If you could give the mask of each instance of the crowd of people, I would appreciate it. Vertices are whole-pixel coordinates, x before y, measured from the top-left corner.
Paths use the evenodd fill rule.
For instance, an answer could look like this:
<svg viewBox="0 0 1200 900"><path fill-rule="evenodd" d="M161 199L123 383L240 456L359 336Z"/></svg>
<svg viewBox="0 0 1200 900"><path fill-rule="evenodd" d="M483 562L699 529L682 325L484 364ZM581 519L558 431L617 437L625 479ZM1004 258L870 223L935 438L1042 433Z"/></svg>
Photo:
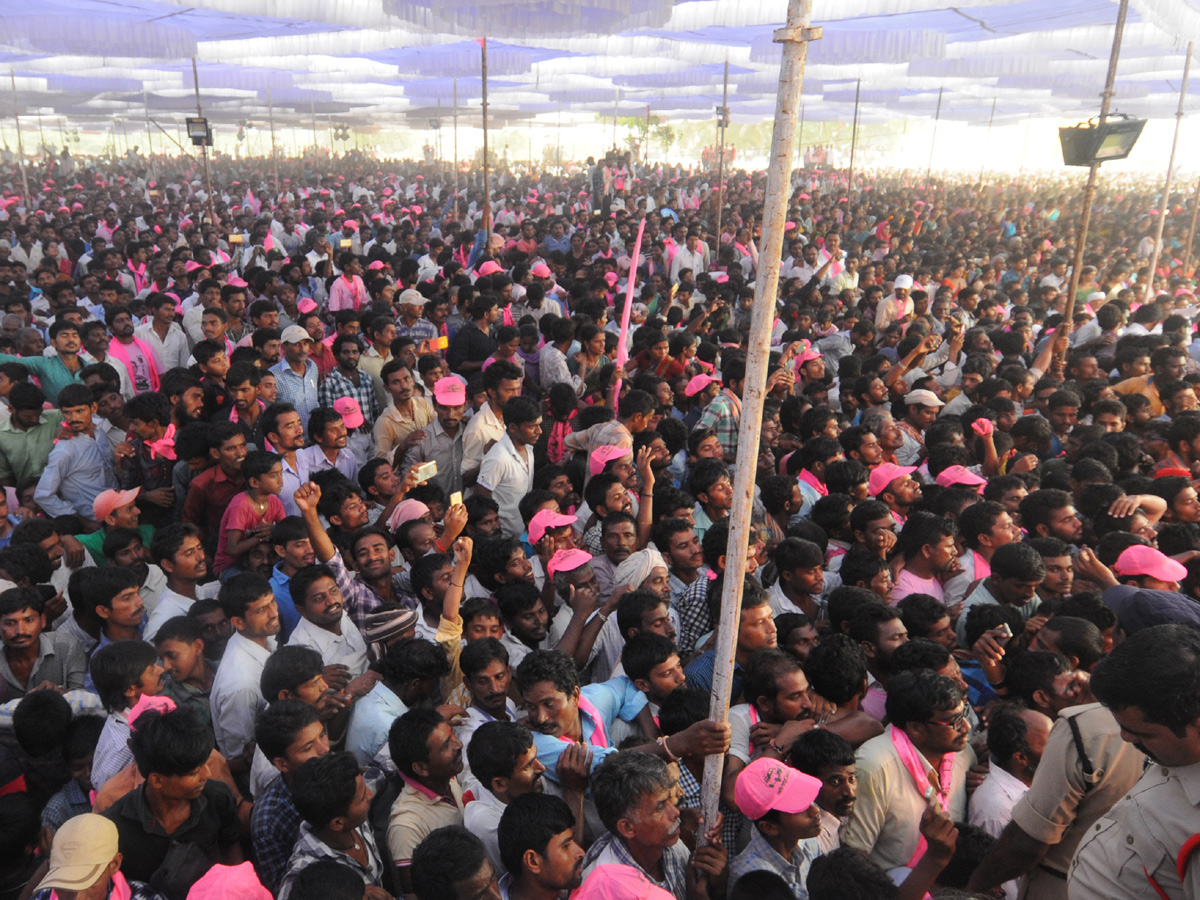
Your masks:
<svg viewBox="0 0 1200 900"><path fill-rule="evenodd" d="M1200 898L1200 570L1200 353L1185 201L1161 207L1153 184L1102 188L1072 298L1076 189L1050 178L992 185L876 172L850 193L838 171L797 170L792 177L778 295L755 309L766 174L731 172L719 217L712 174L609 155L567 174L493 172L486 198L479 175L353 155L323 162L217 159L209 182L191 159L47 160L27 172L37 198L23 198L10 165L0 216L0 899L333 900L618 900L990 897L1030 899ZM759 446L738 447L751 316L772 316L772 348ZM728 720L708 717L725 579L742 582ZM749 547L728 545L738 454L756 464ZM724 758L718 817L702 816L701 773L708 757ZM1158 272L1149 270L1158 215L1166 217Z"/></svg>

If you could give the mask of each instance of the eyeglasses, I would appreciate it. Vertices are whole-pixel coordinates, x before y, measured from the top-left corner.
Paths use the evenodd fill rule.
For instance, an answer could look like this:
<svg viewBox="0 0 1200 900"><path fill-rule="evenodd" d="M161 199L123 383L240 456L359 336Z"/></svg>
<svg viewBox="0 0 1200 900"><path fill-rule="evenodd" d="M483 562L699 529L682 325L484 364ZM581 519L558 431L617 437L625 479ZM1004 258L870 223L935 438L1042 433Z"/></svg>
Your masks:
<svg viewBox="0 0 1200 900"><path fill-rule="evenodd" d="M936 719L930 720L928 724L932 724L941 725L956 730L958 730L961 725L967 721L967 712L965 708L964 710L948 720L944 720Z"/></svg>

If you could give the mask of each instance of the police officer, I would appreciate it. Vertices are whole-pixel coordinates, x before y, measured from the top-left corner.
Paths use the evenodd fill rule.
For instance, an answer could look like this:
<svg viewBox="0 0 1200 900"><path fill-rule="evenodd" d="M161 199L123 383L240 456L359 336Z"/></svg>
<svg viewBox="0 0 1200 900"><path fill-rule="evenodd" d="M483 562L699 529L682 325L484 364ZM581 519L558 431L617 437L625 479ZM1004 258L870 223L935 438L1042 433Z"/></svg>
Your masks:
<svg viewBox="0 0 1200 900"><path fill-rule="evenodd" d="M1113 897L1177 900L1200 897L1200 855L1195 852L1200 830L1200 632L1182 625L1161 625L1136 632L1098 664L1092 679L1093 692L1115 718L1124 739L1149 757L1150 763L1141 779L1088 833L1079 846L1069 874L1069 900L1108 900Z"/></svg>

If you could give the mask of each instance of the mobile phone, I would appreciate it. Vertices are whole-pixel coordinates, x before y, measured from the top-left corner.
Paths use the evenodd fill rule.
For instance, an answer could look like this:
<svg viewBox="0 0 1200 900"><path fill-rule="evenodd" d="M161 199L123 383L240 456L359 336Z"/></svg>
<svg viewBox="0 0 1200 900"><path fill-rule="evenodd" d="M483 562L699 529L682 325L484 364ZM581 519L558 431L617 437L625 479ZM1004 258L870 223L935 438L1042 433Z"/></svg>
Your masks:
<svg viewBox="0 0 1200 900"><path fill-rule="evenodd" d="M429 461L418 466L416 470L418 481L425 482L437 475L438 470L436 461Z"/></svg>
<svg viewBox="0 0 1200 900"><path fill-rule="evenodd" d="M351 239L345 239L345 238L340 241L340 247L343 249L351 248L353 243Z"/></svg>
<svg viewBox="0 0 1200 900"><path fill-rule="evenodd" d="M436 349L443 350L447 349L449 344L448 337L444 336L439 336L436 340L434 345Z"/></svg>
<svg viewBox="0 0 1200 900"><path fill-rule="evenodd" d="M1002 640L999 642L1003 645L1007 643L1013 636L1010 626L1006 623L1004 623L999 628Z"/></svg>
<svg viewBox="0 0 1200 900"><path fill-rule="evenodd" d="M242 244L244 239L242 234L232 234L228 236L228 242L231 244Z"/></svg>
<svg viewBox="0 0 1200 900"><path fill-rule="evenodd" d="M451 507L461 505L463 500L462 492L453 492L449 499L449 506Z"/></svg>

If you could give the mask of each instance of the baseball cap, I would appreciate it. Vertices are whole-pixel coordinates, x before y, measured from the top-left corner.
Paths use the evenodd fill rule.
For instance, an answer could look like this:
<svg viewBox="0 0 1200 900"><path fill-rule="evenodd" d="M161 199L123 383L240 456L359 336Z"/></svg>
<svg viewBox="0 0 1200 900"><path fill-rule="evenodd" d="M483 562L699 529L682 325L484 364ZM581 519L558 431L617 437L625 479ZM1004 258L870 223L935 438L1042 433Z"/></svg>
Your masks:
<svg viewBox="0 0 1200 900"><path fill-rule="evenodd" d="M803 346L795 358L795 362L796 366L800 366L809 361L821 358L822 354L817 350L813 346L809 341L805 340L800 342Z"/></svg>
<svg viewBox="0 0 1200 900"><path fill-rule="evenodd" d="M285 344L294 343L299 343L305 341L311 341L311 336L303 327L296 325L290 325L282 332L281 339L281 343Z"/></svg>
<svg viewBox="0 0 1200 900"><path fill-rule="evenodd" d="M298 311L302 314L312 312L318 308L317 302L310 297L302 297L297 302Z"/></svg>
<svg viewBox="0 0 1200 900"><path fill-rule="evenodd" d="M941 408L945 405L937 396L933 391L925 389L917 389L909 392L904 398L905 405L918 405Z"/></svg>
<svg viewBox="0 0 1200 900"><path fill-rule="evenodd" d="M96 521L103 522L106 517L114 511L134 501L140 493L140 487L131 490L121 491L111 489L103 491L95 497L93 504L93 510Z"/></svg>
<svg viewBox="0 0 1200 900"><path fill-rule="evenodd" d="M592 451L589 457L589 470L591 475L597 475L601 473L609 462L623 457L627 455L632 456L632 450L612 445L604 445Z"/></svg>
<svg viewBox="0 0 1200 900"><path fill-rule="evenodd" d="M246 861L236 866L214 865L189 889L186 900L271 900L272 896L270 892L262 883L257 875L252 862Z"/></svg>
<svg viewBox="0 0 1200 900"><path fill-rule="evenodd" d="M709 375L701 373L692 377L687 384L684 391L686 396L692 397L706 389L710 385L717 382L718 380Z"/></svg>
<svg viewBox="0 0 1200 900"><path fill-rule="evenodd" d="M365 419L358 402L351 397L346 396L336 399L332 408L342 416L346 428L352 430L358 428L364 424Z"/></svg>
<svg viewBox="0 0 1200 900"><path fill-rule="evenodd" d="M533 266L531 270L531 275L540 278L549 278L552 274L551 269L545 263L540 263Z"/></svg>
<svg viewBox="0 0 1200 900"><path fill-rule="evenodd" d="M740 811L752 820L758 820L773 810L791 814L805 811L814 803L822 784L820 780L774 759L762 756L745 767L737 777L735 785L735 802Z"/></svg>
<svg viewBox="0 0 1200 900"><path fill-rule="evenodd" d="M463 384L458 378L450 377L444 377L436 382L433 388L433 394L435 402L443 406L451 406L464 405L467 401L466 390Z"/></svg>
<svg viewBox="0 0 1200 900"><path fill-rule="evenodd" d="M424 306L426 299L416 290L410 288L401 292L396 301L402 305Z"/></svg>
<svg viewBox="0 0 1200 900"><path fill-rule="evenodd" d="M503 272L503 270L501 266L493 260L486 260L479 268L477 273L481 276L487 276Z"/></svg>
<svg viewBox="0 0 1200 900"><path fill-rule="evenodd" d="M868 493L872 496L876 496L884 490L896 479L909 475L916 470L916 467L900 466L890 463L882 463L871 471L868 484Z"/></svg>
<svg viewBox="0 0 1200 900"><path fill-rule="evenodd" d="M1149 576L1165 582L1179 582L1188 574L1185 566L1152 547L1136 544L1125 549L1116 560L1113 569L1117 575L1132 576Z"/></svg>
<svg viewBox="0 0 1200 900"><path fill-rule="evenodd" d="M894 289L906 289L911 290L914 284L913 279L909 274L901 274L896 277L893 284Z"/></svg>
<svg viewBox="0 0 1200 900"><path fill-rule="evenodd" d="M1134 585L1117 585L1107 589L1102 596L1102 600L1116 615L1123 630L1129 635L1146 628L1166 624L1178 624L1200 629L1200 605L1183 594L1176 592L1138 588Z"/></svg>
<svg viewBox="0 0 1200 900"><path fill-rule="evenodd" d="M534 515L529 524L528 531L530 543L536 545L545 535L547 531L569 525L573 525L577 519L573 516L564 515L549 509L543 509Z"/></svg>
<svg viewBox="0 0 1200 900"><path fill-rule="evenodd" d="M116 856L119 848L118 832L114 823L106 817L91 813L86 813L69 818L56 833L53 839L48 870L38 887L77 891L91 888Z"/></svg>
<svg viewBox="0 0 1200 900"><path fill-rule="evenodd" d="M547 574L553 576L557 573L571 571L591 562L593 556L586 551L578 549L569 549L565 550L558 550L552 557L547 565Z"/></svg>
<svg viewBox="0 0 1200 900"><path fill-rule="evenodd" d="M947 488L953 485L964 485L981 487L987 483L987 479L972 473L967 467L960 465L955 465L947 468L938 475L936 479L937 484Z"/></svg>

